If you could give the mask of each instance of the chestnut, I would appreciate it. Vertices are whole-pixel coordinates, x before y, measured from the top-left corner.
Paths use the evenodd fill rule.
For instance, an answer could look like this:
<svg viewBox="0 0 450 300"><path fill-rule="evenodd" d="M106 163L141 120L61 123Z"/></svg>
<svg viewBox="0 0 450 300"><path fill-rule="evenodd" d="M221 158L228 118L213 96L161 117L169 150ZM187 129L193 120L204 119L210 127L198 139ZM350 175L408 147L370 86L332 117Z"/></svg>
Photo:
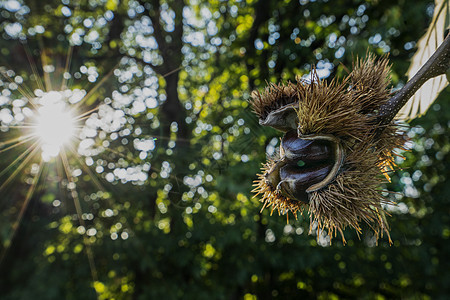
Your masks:
<svg viewBox="0 0 450 300"><path fill-rule="evenodd" d="M285 134L281 141L281 146L280 151L282 151L286 160L291 161L298 161L300 160L305 162L305 164L315 163L319 163L324 161L333 159L332 146L331 142L326 140L306 140L298 137L296 130L291 130Z"/></svg>
<svg viewBox="0 0 450 300"><path fill-rule="evenodd" d="M266 182L287 198L309 203L308 193L316 191L328 185L335 177L339 171L343 161L344 152L338 138L330 135L298 135L297 130L292 130L287 132L281 140L280 153L280 159L276 160L265 175Z"/></svg>
<svg viewBox="0 0 450 300"><path fill-rule="evenodd" d="M332 168L332 164L328 163L324 164L300 167L295 165L286 165L280 168L280 186L281 192L289 198L294 199L308 203L309 201L308 196L306 191L311 185L316 184L324 180L330 172Z"/></svg>

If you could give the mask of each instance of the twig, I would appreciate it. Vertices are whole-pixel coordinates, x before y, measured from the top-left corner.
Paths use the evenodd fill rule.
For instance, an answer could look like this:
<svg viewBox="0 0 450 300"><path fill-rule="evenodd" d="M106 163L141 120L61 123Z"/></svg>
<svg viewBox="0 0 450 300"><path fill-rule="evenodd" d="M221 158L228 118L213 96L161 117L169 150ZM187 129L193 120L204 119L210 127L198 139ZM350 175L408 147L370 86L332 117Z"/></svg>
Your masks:
<svg viewBox="0 0 450 300"><path fill-rule="evenodd" d="M389 124L399 111L425 82L430 79L446 73L450 68L450 32L443 42L435 52L414 76L406 83L404 87L388 100L388 102L379 108L378 122L380 130L385 127L385 125Z"/></svg>

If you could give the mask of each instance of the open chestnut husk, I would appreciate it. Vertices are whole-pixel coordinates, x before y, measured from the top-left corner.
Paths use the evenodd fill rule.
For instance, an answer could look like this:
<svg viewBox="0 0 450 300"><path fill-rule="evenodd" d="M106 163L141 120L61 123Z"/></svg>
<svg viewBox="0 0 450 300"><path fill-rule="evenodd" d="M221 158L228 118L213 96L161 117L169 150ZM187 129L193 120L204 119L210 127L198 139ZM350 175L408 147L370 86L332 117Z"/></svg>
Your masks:
<svg viewBox="0 0 450 300"><path fill-rule="evenodd" d="M389 238L389 229L383 205L391 201L382 194L382 184L390 177L387 173L395 167L396 149L402 149L405 135L402 129L394 122L380 125L378 115L379 109L389 102L391 95L389 72L389 60L385 57L377 60L371 54L365 59L357 59L351 73L343 79L321 80L313 68L310 81L298 76L297 82L270 84L262 91L253 91L251 103L261 125L274 128L284 133L279 154L268 158L255 182L253 191L263 204L262 210L267 208L287 216L290 211L297 219L298 214L307 212L310 219L310 232L317 229L317 237L322 229L327 229L331 239L339 231L345 243L343 231L348 226L361 233L361 223L365 223L373 229L377 238L385 232Z"/></svg>
<svg viewBox="0 0 450 300"><path fill-rule="evenodd" d="M296 130L289 130L282 139L280 149L280 159L276 161L265 175L265 178L268 184L276 189L281 195L292 200L297 200L308 204L309 200L308 193L324 187L332 181L336 175L338 171L343 158L343 154L338 139L331 136L323 135L308 135L299 137Z"/></svg>

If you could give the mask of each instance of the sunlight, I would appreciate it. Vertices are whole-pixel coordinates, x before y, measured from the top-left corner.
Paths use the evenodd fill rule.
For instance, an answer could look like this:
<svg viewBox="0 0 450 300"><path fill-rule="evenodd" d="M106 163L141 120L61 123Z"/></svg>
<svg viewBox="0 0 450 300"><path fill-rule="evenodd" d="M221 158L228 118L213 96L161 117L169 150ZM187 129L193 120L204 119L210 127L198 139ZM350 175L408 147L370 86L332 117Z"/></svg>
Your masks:
<svg viewBox="0 0 450 300"><path fill-rule="evenodd" d="M37 111L36 122L34 130L35 135L40 139L43 160L47 161L58 155L61 150L61 148L73 139L75 135L75 120L66 104L63 100L63 96L58 92L53 91L45 94L39 99L40 106Z"/></svg>

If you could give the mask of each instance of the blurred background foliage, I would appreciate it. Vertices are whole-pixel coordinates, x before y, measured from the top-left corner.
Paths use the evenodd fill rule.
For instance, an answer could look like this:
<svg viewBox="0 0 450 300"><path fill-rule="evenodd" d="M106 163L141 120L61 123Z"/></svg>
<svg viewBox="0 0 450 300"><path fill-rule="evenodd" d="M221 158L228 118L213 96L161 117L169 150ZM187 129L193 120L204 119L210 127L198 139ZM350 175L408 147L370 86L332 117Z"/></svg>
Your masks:
<svg viewBox="0 0 450 300"><path fill-rule="evenodd" d="M267 153L274 153L281 134L271 129L260 127L247 102L253 89L262 89L268 82L293 81L295 77L307 75L314 64L323 80L347 74L354 59L371 51L380 56L389 53L392 65L392 81L394 89L402 86L417 41L429 25L434 7L432 0L335 0L234 1L168 0L2 0L0 4L0 61L3 76L0 82L0 143L22 134L13 125L21 120L28 103L24 94L63 89L87 95L81 112L100 107L87 120L79 135L79 146L68 154L73 181L61 175L61 164L56 157L39 168L40 153L30 158L21 172L2 189L0 205L0 249L5 255L0 264L0 299L350 299L447 299L450 294L450 246L449 131L450 125L449 88L443 92L427 114L409 124L410 149L399 162L401 168L385 188L398 193L384 193L398 205L389 206L392 246L383 237L377 247L368 227L360 236L348 229L345 233L348 243L345 247L338 237L329 245L329 237L308 235L309 218L304 215L295 220L270 214L251 194L252 184ZM1 185L13 175L14 168L6 168L30 146L25 143L11 150L0 152ZM41 176L14 235L14 226L29 189L40 170ZM72 195L74 191L80 201L85 227L79 224ZM90 265L87 253L88 247L95 262Z"/></svg>

